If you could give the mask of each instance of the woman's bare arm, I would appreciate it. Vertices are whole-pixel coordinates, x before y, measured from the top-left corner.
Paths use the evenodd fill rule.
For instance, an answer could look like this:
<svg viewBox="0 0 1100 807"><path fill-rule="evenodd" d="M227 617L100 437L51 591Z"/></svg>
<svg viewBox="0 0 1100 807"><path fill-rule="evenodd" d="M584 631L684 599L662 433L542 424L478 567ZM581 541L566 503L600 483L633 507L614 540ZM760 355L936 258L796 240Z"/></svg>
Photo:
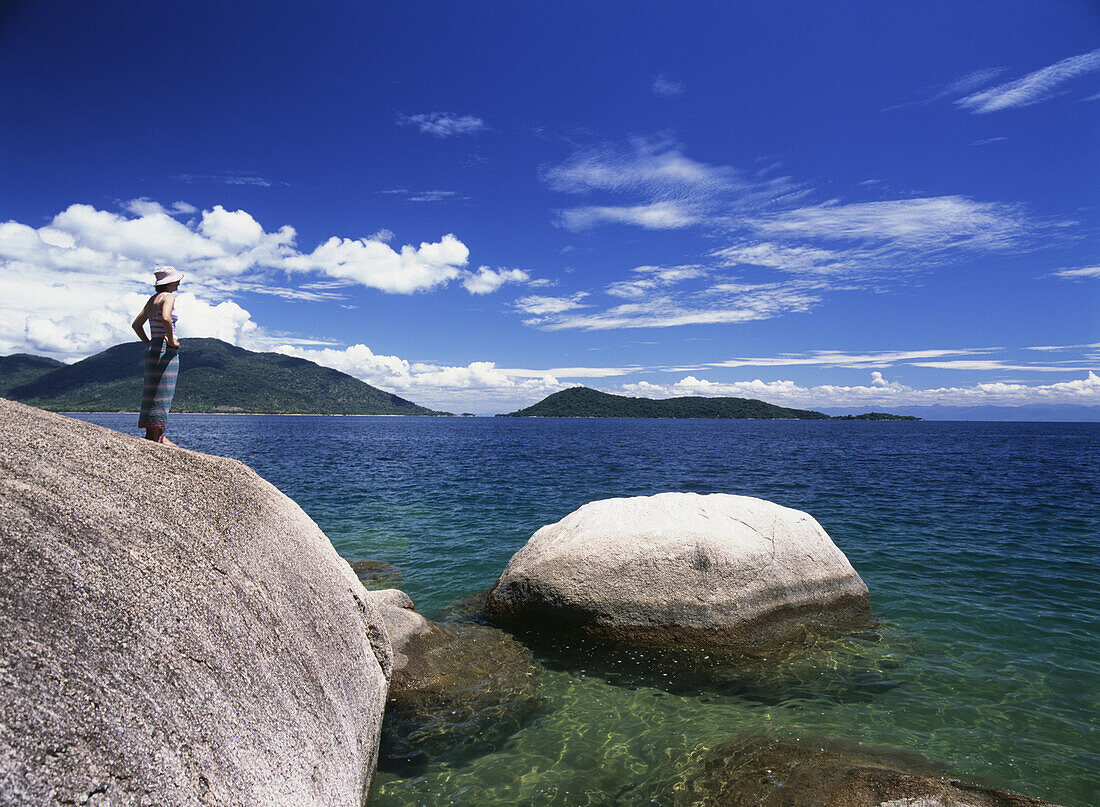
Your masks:
<svg viewBox="0 0 1100 807"><path fill-rule="evenodd" d="M174 306L174 293L167 292L161 302L161 318L163 322L166 341L169 346L173 348L180 348L180 343L174 333L174 328L171 317Z"/></svg>
<svg viewBox="0 0 1100 807"><path fill-rule="evenodd" d="M146 344L150 341L145 332L144 325L149 318L147 312L149 305L148 301L133 322L132 327L139 337L142 343Z"/></svg>

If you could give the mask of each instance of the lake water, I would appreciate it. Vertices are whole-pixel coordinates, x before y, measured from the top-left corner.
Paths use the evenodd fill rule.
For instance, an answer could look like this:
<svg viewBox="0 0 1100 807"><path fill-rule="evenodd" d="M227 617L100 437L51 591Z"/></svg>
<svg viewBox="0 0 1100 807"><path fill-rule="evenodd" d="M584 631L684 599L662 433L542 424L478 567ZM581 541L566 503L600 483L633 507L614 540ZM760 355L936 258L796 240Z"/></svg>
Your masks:
<svg viewBox="0 0 1100 807"><path fill-rule="evenodd" d="M667 803L678 779L708 749L739 736L819 737L906 750L949 764L953 773L1073 807L1090 807L1100 792L1100 597L1100 424L300 417L173 415L168 434L183 447L242 459L299 503L327 533L344 558L388 561L404 571L403 587L426 616L439 617L456 600L490 587L507 561L536 529L595 499L670 491L723 492L757 496L814 514L867 582L879 624L871 630L784 660L780 670L760 666L734 686L678 681L674 669L614 672L538 656L540 705L504 735L425 765L379 769L372 793L371 807L426 805L631 805ZM134 415L82 415L87 420L135 434Z"/></svg>

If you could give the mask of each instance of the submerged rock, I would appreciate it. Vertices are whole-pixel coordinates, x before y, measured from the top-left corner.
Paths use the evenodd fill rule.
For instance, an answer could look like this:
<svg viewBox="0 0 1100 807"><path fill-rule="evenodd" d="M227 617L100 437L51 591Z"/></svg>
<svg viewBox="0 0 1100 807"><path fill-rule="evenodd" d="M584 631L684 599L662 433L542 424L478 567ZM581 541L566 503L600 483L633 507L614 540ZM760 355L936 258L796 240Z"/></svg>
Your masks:
<svg viewBox="0 0 1100 807"><path fill-rule="evenodd" d="M431 762L455 762L492 750L518 729L542 706L537 669L529 649L498 628L466 622L435 623L415 612L412 602L404 592L392 590L370 593L384 620L393 645L395 662L386 712L380 766L391 770L415 768Z"/></svg>
<svg viewBox="0 0 1100 807"><path fill-rule="evenodd" d="M350 562L350 566L366 589L380 589L389 588L403 580L405 574L397 567L384 561L364 560L355 560Z"/></svg>
<svg viewBox="0 0 1100 807"><path fill-rule="evenodd" d="M628 688L647 687L686 697L732 697L756 705L779 705L797 702L807 706L815 702L835 704L871 701L900 685L904 678L897 673L913 649L908 637L889 627L884 630L848 630L838 636L836 630L809 631L800 634L798 640L753 650L729 648L659 648L608 644L603 639L568 633L557 637L548 632L524 635L524 640L544 668L561 671L583 670L585 675Z"/></svg>
<svg viewBox="0 0 1100 807"><path fill-rule="evenodd" d="M516 628L558 632L568 628L620 644L666 647L757 647L792 638L810 624L857 624L870 616L868 587L818 523L808 514L756 498L723 494L663 493L655 496L612 499L588 503L555 524L542 527L513 557L489 594L485 611L490 620Z"/></svg>
<svg viewBox="0 0 1100 807"><path fill-rule="evenodd" d="M392 658L382 621L350 568L303 510L242 463L160 445L0 399L0 725L0 804L311 805L362 805L374 768Z"/></svg>
<svg viewBox="0 0 1100 807"><path fill-rule="evenodd" d="M705 755L700 764L672 788L674 807L868 807L1055 807L1049 803L1016 794L946 778L946 768L915 755L902 752L875 749L820 739L772 739L756 737L723 744Z"/></svg>
<svg viewBox="0 0 1100 807"><path fill-rule="evenodd" d="M393 675L396 674L400 683L409 660L403 651L413 637L430 633L438 629L435 625L414 610L413 600L404 592L396 589L370 591L369 597L384 622L393 655L393 672L391 676L391 691L393 687Z"/></svg>

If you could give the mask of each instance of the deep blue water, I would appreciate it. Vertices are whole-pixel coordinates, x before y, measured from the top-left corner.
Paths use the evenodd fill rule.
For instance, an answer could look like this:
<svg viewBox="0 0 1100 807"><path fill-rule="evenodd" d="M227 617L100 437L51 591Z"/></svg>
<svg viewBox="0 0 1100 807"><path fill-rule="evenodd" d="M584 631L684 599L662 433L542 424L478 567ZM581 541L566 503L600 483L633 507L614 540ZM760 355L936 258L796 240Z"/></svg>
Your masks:
<svg viewBox="0 0 1100 807"><path fill-rule="evenodd" d="M657 783L675 776L680 760L742 732L765 727L772 732L830 737L916 752L951 765L954 772L1073 807L1089 807L1100 790L1100 648L1096 634L1100 621L1100 424L1026 423L390 418L173 415L168 434L183 447L242 459L303 506L347 559L386 560L405 571L403 586L426 616L438 615L450 602L490 586L509 558L535 530L591 500L672 490L752 494L815 515L866 581L882 628L876 646L826 652L810 666L849 669L853 657L873 656L876 685L842 696L820 675L790 688L790 678L775 680L775 697L764 702L722 693L667 691L553 667L541 679L546 703L538 716L492 752L407 773L379 772L371 805L608 804L653 803ZM88 420L135 434L133 415L81 415Z"/></svg>

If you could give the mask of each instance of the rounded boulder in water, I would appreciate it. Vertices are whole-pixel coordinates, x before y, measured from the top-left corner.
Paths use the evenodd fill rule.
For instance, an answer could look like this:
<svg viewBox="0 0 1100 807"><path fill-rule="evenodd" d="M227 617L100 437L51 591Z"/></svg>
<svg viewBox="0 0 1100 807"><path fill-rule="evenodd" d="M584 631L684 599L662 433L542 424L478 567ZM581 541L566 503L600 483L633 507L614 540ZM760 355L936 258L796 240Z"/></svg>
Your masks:
<svg viewBox="0 0 1100 807"><path fill-rule="evenodd" d="M618 643L668 647L758 647L791 638L813 625L851 625L866 621L870 614L869 590L846 557L812 515L760 499L726 494L671 493L590 502L556 523L543 527L514 555L490 593L485 611L491 620L523 630L558 632L571 629Z"/></svg>

